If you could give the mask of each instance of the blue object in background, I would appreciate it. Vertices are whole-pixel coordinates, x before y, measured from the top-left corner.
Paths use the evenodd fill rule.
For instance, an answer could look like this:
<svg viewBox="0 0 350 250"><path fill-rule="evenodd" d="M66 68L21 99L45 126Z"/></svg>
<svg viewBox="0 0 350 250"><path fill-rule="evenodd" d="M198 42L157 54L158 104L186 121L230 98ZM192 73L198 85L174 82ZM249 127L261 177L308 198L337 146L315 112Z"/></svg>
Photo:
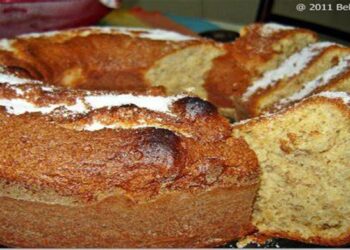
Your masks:
<svg viewBox="0 0 350 250"><path fill-rule="evenodd" d="M177 23L184 26L189 29L197 33L205 32L207 31L216 30L220 29L220 27L214 24L209 21L198 18L188 17L172 15L173 14L166 13L165 16Z"/></svg>

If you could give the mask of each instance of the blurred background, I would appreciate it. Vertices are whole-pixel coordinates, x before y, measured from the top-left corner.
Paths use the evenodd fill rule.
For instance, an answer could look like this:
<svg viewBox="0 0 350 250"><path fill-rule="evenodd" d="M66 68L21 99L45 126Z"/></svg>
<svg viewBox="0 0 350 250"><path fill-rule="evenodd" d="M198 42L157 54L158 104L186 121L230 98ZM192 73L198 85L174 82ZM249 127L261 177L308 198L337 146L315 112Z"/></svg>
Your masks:
<svg viewBox="0 0 350 250"><path fill-rule="evenodd" d="M258 21L266 22L270 21L309 28L321 33L322 37L346 44L350 44L350 0L223 0L87 0L0 0L0 37L9 37L21 33L59 29L90 25L107 25L170 29L187 34L196 34L200 33L205 36L213 37L218 40L227 41L233 40L239 30L243 25ZM336 10L338 4L343 5L343 10ZM306 9L299 8L301 3Z"/></svg>

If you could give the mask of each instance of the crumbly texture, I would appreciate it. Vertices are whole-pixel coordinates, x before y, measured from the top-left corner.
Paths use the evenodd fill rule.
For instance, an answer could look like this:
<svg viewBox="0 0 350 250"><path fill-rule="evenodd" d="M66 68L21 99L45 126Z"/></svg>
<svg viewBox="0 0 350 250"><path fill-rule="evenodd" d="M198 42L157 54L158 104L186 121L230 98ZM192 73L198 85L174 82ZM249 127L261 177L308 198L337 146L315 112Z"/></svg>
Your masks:
<svg viewBox="0 0 350 250"><path fill-rule="evenodd" d="M150 84L157 86L166 84L167 94L175 94L183 92L191 92L204 99L208 99L207 91L204 87L206 73L210 71L213 67L213 60L226 52L223 48L216 47L208 44L209 45L204 45L189 47L158 60L152 68L146 73L145 77Z"/></svg>
<svg viewBox="0 0 350 250"><path fill-rule="evenodd" d="M348 104L338 98L330 99L331 93L326 98L322 96L312 97L299 104L277 114L251 120L234 126L233 133L237 136L244 138L256 153L261 167L261 184L254 207L253 218L253 223L261 233L274 237L287 238L311 243L327 245L342 245L350 242L350 222L349 218L350 210L350 187L349 182L350 174L348 149L350 145L350 113Z"/></svg>

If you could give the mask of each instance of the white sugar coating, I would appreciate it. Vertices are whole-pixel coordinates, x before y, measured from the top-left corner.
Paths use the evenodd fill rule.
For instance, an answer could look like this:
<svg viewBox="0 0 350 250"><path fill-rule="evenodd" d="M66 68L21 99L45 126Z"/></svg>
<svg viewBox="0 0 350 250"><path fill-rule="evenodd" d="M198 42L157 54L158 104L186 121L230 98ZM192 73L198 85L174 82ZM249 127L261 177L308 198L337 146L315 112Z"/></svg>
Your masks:
<svg viewBox="0 0 350 250"><path fill-rule="evenodd" d="M34 104L23 99L0 99L0 106L5 106L7 112L11 114L18 115L23 114L27 112L31 113L32 112L39 112L45 114L52 112L55 109L60 106L55 104L53 106L52 104L47 106L41 107L34 105Z"/></svg>
<svg viewBox="0 0 350 250"><path fill-rule="evenodd" d="M159 112L170 113L170 106L177 100L183 97L182 95L169 97L155 96L135 96L131 94L123 94L119 95L105 94L107 95L87 96L85 98L85 102L90 105L94 109L96 109L108 107L108 108L121 106L126 105L134 105L140 108L145 108L154 111Z"/></svg>
<svg viewBox="0 0 350 250"><path fill-rule="evenodd" d="M119 128L124 129L133 129L151 127L157 127L157 126L150 124L134 124L128 125L121 123L115 123L107 125L102 123L99 121L94 119L92 123L88 124L87 124L81 128L81 130L90 131L95 131L105 129L115 129Z"/></svg>
<svg viewBox="0 0 350 250"><path fill-rule="evenodd" d="M91 131L95 131L105 129L114 129L118 127L118 125L117 124L113 124L109 125L103 124L100 122L96 120L92 120L94 121L90 124L86 124L82 129L82 130Z"/></svg>
<svg viewBox="0 0 350 250"><path fill-rule="evenodd" d="M43 91L52 92L56 89L55 88L48 86L42 86L41 88Z"/></svg>
<svg viewBox="0 0 350 250"><path fill-rule="evenodd" d="M24 93L24 91L22 89L18 88L13 88L15 91L17 95L23 95Z"/></svg>
<svg viewBox="0 0 350 250"><path fill-rule="evenodd" d="M108 125L104 124L100 121L94 118L92 122L81 127L75 128L76 130L81 131L96 131L106 129L132 129L149 128L166 129L170 129L177 134L181 135L182 136L189 138L193 136L191 134L172 127L164 126L158 123L152 123L144 121L138 121L137 123L131 124L124 123L120 122L116 122Z"/></svg>
<svg viewBox="0 0 350 250"><path fill-rule="evenodd" d="M59 107L76 114L84 114L92 110L103 108L119 107L125 105L134 105L140 108L145 108L149 110L171 114L170 107L176 101L184 96L161 97L159 96L136 96L129 94L116 95L108 94L106 95L100 95L86 96L82 98L77 98L75 105L69 105L62 103L51 104L47 106L38 106L21 98L9 99L0 99L0 106L4 106L9 114L19 115L25 113L39 112L45 114L51 113Z"/></svg>
<svg viewBox="0 0 350 250"><path fill-rule="evenodd" d="M84 113L88 112L88 110L86 106L83 101L79 98L77 98L76 101L77 102L73 105L68 106L66 105L63 107L70 111L76 113Z"/></svg>
<svg viewBox="0 0 350 250"><path fill-rule="evenodd" d="M263 25L262 24L261 30L261 34L264 36L269 36L273 34L274 33L285 30L291 30L296 28L292 26L288 26L275 23L267 23Z"/></svg>
<svg viewBox="0 0 350 250"><path fill-rule="evenodd" d="M325 91L313 96L319 96L328 98L333 99L340 99L346 104L350 104L350 94L349 94L345 92L337 92Z"/></svg>
<svg viewBox="0 0 350 250"><path fill-rule="evenodd" d="M11 51L13 51L12 42L12 40L6 39L0 39L0 50Z"/></svg>
<svg viewBox="0 0 350 250"><path fill-rule="evenodd" d="M140 34L141 39L142 38L145 38L153 40L161 40L178 41L182 41L193 40L194 38L192 37L183 35L176 32L160 30L158 29L154 29L156 30L151 30L151 31Z"/></svg>
<svg viewBox="0 0 350 250"><path fill-rule="evenodd" d="M0 71L0 84L6 83L12 85L16 85L32 83L42 83L39 81L23 78L21 78L11 74L7 73L1 73L1 68Z"/></svg>
<svg viewBox="0 0 350 250"><path fill-rule="evenodd" d="M38 33L31 33L18 36L19 38L26 39L31 38L50 37L58 35L62 35L70 37L78 36L83 37L88 36L92 34L121 34L153 40L176 41L181 41L194 40L198 38L189 36L183 35L179 33L171 31L156 29L135 28L123 27L88 27L86 28L80 28L71 30L63 31L54 31ZM133 32L138 32L138 34L134 34Z"/></svg>
<svg viewBox="0 0 350 250"><path fill-rule="evenodd" d="M325 86L326 85L332 81L336 77L350 69L350 56L346 56L348 57L341 58L338 63L338 64L331 68L327 70L317 77L311 81L306 84L300 91L287 98L283 99L279 102L279 104L284 105L291 102L303 99L304 98L309 95L315 90L319 87Z"/></svg>
<svg viewBox="0 0 350 250"><path fill-rule="evenodd" d="M16 98L14 99L0 99L0 106L4 106L5 107L7 112L11 114L18 115L20 115L26 113L31 113L38 112L43 114L47 114L52 112L56 109L59 108L63 108L69 111L76 113L84 113L88 111L82 101L78 99L75 105L68 105L63 103L53 104L52 104L45 106L38 106L32 103L25 100L25 99Z"/></svg>
<svg viewBox="0 0 350 250"><path fill-rule="evenodd" d="M71 32L59 31L48 31L46 32L36 32L24 34L17 36L17 38L25 39L30 38L34 38L47 37L51 37L57 35L66 33L70 33Z"/></svg>
<svg viewBox="0 0 350 250"><path fill-rule="evenodd" d="M295 53L285 60L280 66L273 70L265 72L261 78L253 82L252 84L242 96L243 101L247 101L257 90L261 89L265 89L276 84L280 80L296 75L302 71L310 62L313 58L320 54L325 48L335 45L335 43L327 42L316 43L312 44L298 52Z"/></svg>

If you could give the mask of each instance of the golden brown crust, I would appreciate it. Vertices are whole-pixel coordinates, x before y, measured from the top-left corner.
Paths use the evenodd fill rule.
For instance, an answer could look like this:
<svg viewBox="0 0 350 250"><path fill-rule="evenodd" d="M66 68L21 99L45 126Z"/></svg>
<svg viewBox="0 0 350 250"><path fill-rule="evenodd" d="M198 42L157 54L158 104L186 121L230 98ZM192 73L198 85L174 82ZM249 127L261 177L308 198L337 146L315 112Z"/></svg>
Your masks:
<svg viewBox="0 0 350 250"><path fill-rule="evenodd" d="M48 88L42 83L30 82L25 84L3 83L0 88L0 95L5 101L20 100L39 107L60 106L48 114L30 113L14 115L7 108L2 108L2 129L4 144L9 146L3 151L5 164L0 167L2 180L37 189L45 188L65 196L73 196L84 201L95 200L99 193L107 193L118 187L135 195L154 196L165 190L182 190L190 188L203 188L214 185L228 185L239 186L250 185L257 182L257 163L256 158L244 141L231 138L230 126L227 120L219 115L213 105L196 97L183 97L171 104L170 113L153 111L133 105L88 109L83 112L71 112L63 106L78 105L80 100L86 107L86 97L109 95L119 95L115 92L104 91L69 90L64 88ZM48 80L55 84L65 85L60 76L68 69L80 69L85 79L79 79L79 84L70 87L103 89L99 75L111 77L115 89L130 90L127 84L111 76L106 70L119 73L124 70L134 72L145 70L157 59L178 49L200 43L212 43L205 40L189 40L178 42L143 39L138 36L133 37L122 33L95 33L89 30L80 29L44 36L21 37L11 42L11 52L6 51L2 53L10 53L15 64L5 56L1 57L8 71L38 80ZM85 127L97 121L114 129L103 129L96 131L86 131ZM147 87L141 91L148 91L148 95L163 95L162 90L151 90ZM132 87L134 93L141 89ZM22 154L23 150L29 153Z"/></svg>
<svg viewBox="0 0 350 250"><path fill-rule="evenodd" d="M274 113L267 113L258 117L256 117L238 122L234 124L233 125L234 129L245 129L245 128L249 129L249 126L254 126L254 124L261 123L265 123L269 121L271 119L275 119L283 115L288 112L294 112L292 111L296 109L301 105L307 105L310 103L331 103L337 106L340 110L344 111L344 115L349 116L350 116L349 108L348 107L350 103L344 103L344 101L340 98L328 98L320 95L322 94L322 93L318 95L314 95L302 100L301 102L296 103L293 105L287 107ZM342 92L345 93L347 92Z"/></svg>
<svg viewBox="0 0 350 250"><path fill-rule="evenodd" d="M36 114L10 115L3 110L1 114L1 139L6 148L0 153L3 160L0 169L1 179L6 182L42 189L48 188L64 196L75 196L87 201L96 199L99 193L109 192L116 188L120 188L138 195L154 196L163 190L195 188L205 188L212 185L229 185L240 186L256 182L257 174L257 164L255 156L244 141L230 138L230 128L228 122L218 115L215 107L199 98L187 97L176 102L173 107L176 117L157 113L132 107L126 107L93 111L82 117L67 118ZM103 120L106 124L118 122L136 122L140 117L150 123L160 119L159 126L165 128L151 128L127 129L107 129L96 131L77 131L76 128L88 122L91 117Z"/></svg>
<svg viewBox="0 0 350 250"><path fill-rule="evenodd" d="M258 184L259 172L256 156L243 139L233 139L231 126L226 119L220 116L213 105L196 97L185 96L174 101L170 108L170 113L154 111L132 105L118 107L95 109L83 114L73 114L60 109L45 116L39 113L11 114L3 107L0 112L0 141L4 148L0 152L0 210L5 211L0 217L0 242L8 246L39 247L191 247L216 246L245 235L253 230L250 219L252 205ZM71 73L78 77L69 87L80 89L104 89L109 91L97 91L69 90L61 88L47 91L36 83L13 86L4 83L0 88L0 97L8 99L20 98L38 106L62 103L73 105L88 95L118 94L112 91L142 93L147 96L165 96L165 87L150 88L150 84L144 79L144 73L156 60L189 46L211 42L204 40L178 42L138 39L136 44L127 34L94 34L87 37L76 36L68 39L64 37L19 39L14 42L17 53L5 51L0 52L0 62L6 65L8 70L22 76L51 82L56 85L65 85L65 76ZM232 107L233 96L240 96L246 89L255 71L238 63L234 59L244 62L247 52L256 62L269 61L275 52L272 47L261 53L256 48L251 51L250 44L255 35L244 35L233 50L227 45L227 53L215 59L213 68L208 72L205 84L209 100L220 107ZM83 127L95 120L102 121L106 125L121 125L117 128L85 131ZM258 38L270 43L291 35L294 31L279 32L270 39ZM242 39L248 39L243 47ZM313 32L301 31L314 36ZM116 46L121 50L110 50Z"/></svg>
<svg viewBox="0 0 350 250"><path fill-rule="evenodd" d="M140 247L192 247L219 246L231 240L236 239L252 231L252 226L250 222L250 218L252 203L257 187L257 185L237 188L232 187L222 188L210 188L196 192L183 191L179 192L175 191L165 193L150 201L146 200L140 204L126 195L119 193L90 206L74 207L26 201L4 197L0 198L0 208L2 212L0 216L0 243L7 246L28 247Z"/></svg>
<svg viewBox="0 0 350 250"><path fill-rule="evenodd" d="M232 138L229 121L218 114L216 107L200 98L186 95L165 97L165 87L151 87L143 78L143 72L154 60L183 47L206 41L195 41L178 42L143 40L135 42L129 37L119 34L117 39L108 33L83 37L68 38L64 36L25 39L15 40L16 53L2 51L0 57L6 67L2 73L40 80L50 80L56 85L66 85L61 76L68 67L76 75L84 76L68 87L79 88L75 90L50 86L30 80L20 84L6 80L0 85L0 98L2 105L0 112L0 139L5 148L0 153L1 162L0 167L0 243L8 246L39 247L190 247L217 246L253 231L250 220L252 205L258 184L258 165L256 157L244 140ZM136 103L96 107L86 98L110 96L116 100L125 92L137 99ZM172 100L166 112L153 103L153 109L147 108L154 99L144 101L147 96ZM16 111L16 101L20 102L28 112ZM121 51L110 51L113 46L127 46ZM49 112L39 111L51 106L58 106ZM107 91L91 91L81 89L107 89ZM95 121L104 126L91 128ZM138 106L138 102L146 102L146 107ZM119 89L118 93L108 89ZM144 58L140 58L141 51Z"/></svg>
<svg viewBox="0 0 350 250"><path fill-rule="evenodd" d="M209 101L213 102L216 106L233 108L231 99L231 95L242 92L241 78L248 73L237 64L230 53L231 45L225 45L204 39L180 41L168 41L145 39L139 38L136 31L134 37L121 33L93 33L84 36L78 35L90 30L78 29L60 33L48 37L40 36L14 39L11 43L12 51L0 50L0 63L7 66L11 70L19 73L23 76L45 81L57 85L62 85L70 88L96 90L113 90L122 91L145 92L151 87L151 83L145 77L145 73L154 66L157 61L180 50L194 46L206 44L219 48L224 51L223 55L213 61L213 65L207 74L204 84L207 91ZM166 82L164 87L166 93Z"/></svg>
<svg viewBox="0 0 350 250"><path fill-rule="evenodd" d="M243 67L239 61L235 59L230 48L234 46L234 44L226 46L228 51L226 54L215 59L213 63L213 69L209 71L206 79L205 87L208 93L208 100L214 104L219 107L233 107L233 97L241 96L244 93L252 78L252 73Z"/></svg>
<svg viewBox="0 0 350 250"><path fill-rule="evenodd" d="M56 35L22 38L17 38L11 42L11 51L0 51L0 63L7 66L19 68L29 74L32 78L45 81L55 85L62 85L70 88L129 91L144 91L149 85L144 78L144 71L153 65L155 61L165 56L178 50L192 45L212 42L204 40L175 41L165 41L137 38L121 33L92 33L87 36L78 35L84 32L84 28L60 33ZM65 75L75 75L76 79L68 83L64 80Z"/></svg>

